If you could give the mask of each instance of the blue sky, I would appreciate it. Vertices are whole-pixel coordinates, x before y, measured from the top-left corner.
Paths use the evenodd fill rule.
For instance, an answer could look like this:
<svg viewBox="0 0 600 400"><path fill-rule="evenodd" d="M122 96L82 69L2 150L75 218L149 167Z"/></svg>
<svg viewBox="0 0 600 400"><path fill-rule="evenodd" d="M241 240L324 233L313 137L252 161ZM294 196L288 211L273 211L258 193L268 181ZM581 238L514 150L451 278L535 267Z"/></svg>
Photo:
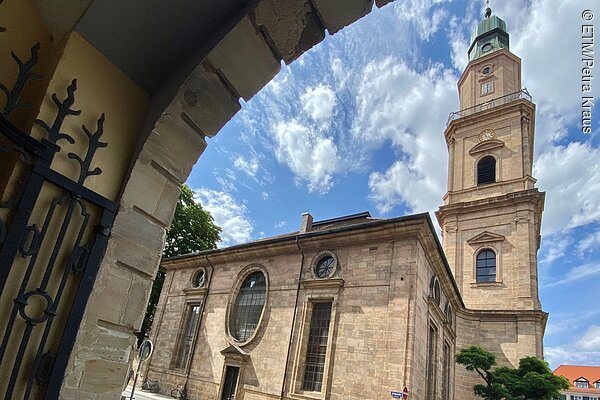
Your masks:
<svg viewBox="0 0 600 400"><path fill-rule="evenodd" d="M289 66L284 66L275 79L243 107L213 140L197 164L187 182L223 229L221 246L227 246L298 229L301 213L308 211L318 220L365 211L386 218L438 209L446 189L447 153L443 133L448 114L459 109L456 83L466 63L470 35L482 17L483 1L405 0L372 11L369 15L325 40ZM491 2L493 12L507 22L512 52L523 59L522 81L537 105L534 173L540 189L547 192L542 227L542 246L539 253L540 294L544 310L550 313L545 339L545 351L552 368L562 363L600 365L600 228L600 113L594 115L591 135L581 131L581 29L584 4L600 13L599 3L568 0L507 0Z"/></svg>

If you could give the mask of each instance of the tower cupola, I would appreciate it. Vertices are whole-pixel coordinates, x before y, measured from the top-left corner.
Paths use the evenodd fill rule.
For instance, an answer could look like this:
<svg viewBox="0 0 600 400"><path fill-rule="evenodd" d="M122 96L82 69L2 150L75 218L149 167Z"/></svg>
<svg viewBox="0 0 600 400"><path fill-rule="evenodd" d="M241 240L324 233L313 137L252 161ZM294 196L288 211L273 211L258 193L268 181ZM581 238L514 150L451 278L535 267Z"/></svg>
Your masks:
<svg viewBox="0 0 600 400"><path fill-rule="evenodd" d="M481 21L472 37L470 47L468 51L469 61L472 61L498 50L503 49L509 50L509 34L508 34L505 21L497 16L493 15L491 10L488 6L485 11L485 18Z"/></svg>

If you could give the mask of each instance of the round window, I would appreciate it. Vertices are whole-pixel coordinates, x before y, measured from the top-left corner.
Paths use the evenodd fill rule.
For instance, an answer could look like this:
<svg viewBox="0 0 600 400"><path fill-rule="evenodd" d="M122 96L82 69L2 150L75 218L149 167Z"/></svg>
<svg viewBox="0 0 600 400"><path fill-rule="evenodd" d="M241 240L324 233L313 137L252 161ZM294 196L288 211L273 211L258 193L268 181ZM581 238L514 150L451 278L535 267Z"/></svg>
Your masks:
<svg viewBox="0 0 600 400"><path fill-rule="evenodd" d="M245 342L252 338L261 318L266 298L266 279L264 274L260 271L256 271L247 276L240 287L229 319L229 332L234 339L239 342Z"/></svg>
<svg viewBox="0 0 600 400"><path fill-rule="evenodd" d="M334 257L330 255L325 256L320 258L316 264L314 269L315 275L319 278L324 278L328 277L332 275L336 265L336 262Z"/></svg>
<svg viewBox="0 0 600 400"><path fill-rule="evenodd" d="M482 52L488 52L492 50L493 49L493 45L490 43L486 43L482 48Z"/></svg>
<svg viewBox="0 0 600 400"><path fill-rule="evenodd" d="M483 75L487 75L490 74L492 70L491 66L486 66L481 70L483 71L481 71Z"/></svg>
<svg viewBox="0 0 600 400"><path fill-rule="evenodd" d="M192 285L194 288L198 288L202 287L205 281L206 275L206 271L202 268L198 270L197 270L194 275L192 281Z"/></svg>

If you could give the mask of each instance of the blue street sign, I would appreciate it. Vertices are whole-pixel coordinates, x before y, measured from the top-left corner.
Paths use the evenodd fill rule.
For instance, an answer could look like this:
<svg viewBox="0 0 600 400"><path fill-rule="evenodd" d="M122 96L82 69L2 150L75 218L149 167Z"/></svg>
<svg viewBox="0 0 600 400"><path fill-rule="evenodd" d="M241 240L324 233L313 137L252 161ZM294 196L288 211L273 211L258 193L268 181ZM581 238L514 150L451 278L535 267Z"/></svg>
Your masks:
<svg viewBox="0 0 600 400"><path fill-rule="evenodd" d="M392 398L400 399L404 397L402 392L391 391L391 394Z"/></svg>

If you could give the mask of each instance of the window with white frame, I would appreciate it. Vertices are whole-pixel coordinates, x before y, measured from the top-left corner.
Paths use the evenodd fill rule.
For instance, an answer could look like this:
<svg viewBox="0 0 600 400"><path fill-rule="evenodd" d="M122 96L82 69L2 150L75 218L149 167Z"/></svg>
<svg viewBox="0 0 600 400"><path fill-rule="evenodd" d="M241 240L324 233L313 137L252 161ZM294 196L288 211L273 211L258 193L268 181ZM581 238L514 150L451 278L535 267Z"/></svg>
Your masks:
<svg viewBox="0 0 600 400"><path fill-rule="evenodd" d="M575 383L575 387L580 388L588 388L589 386L589 384L587 380L583 380L583 379L581 380L577 380L573 383Z"/></svg>
<svg viewBox="0 0 600 400"><path fill-rule="evenodd" d="M600 381L596 382L595 383L595 387L596 389L600 389Z"/></svg>
<svg viewBox="0 0 600 400"><path fill-rule="evenodd" d="M488 81L481 84L481 96L486 95L492 92L493 90L493 83L492 81Z"/></svg>

